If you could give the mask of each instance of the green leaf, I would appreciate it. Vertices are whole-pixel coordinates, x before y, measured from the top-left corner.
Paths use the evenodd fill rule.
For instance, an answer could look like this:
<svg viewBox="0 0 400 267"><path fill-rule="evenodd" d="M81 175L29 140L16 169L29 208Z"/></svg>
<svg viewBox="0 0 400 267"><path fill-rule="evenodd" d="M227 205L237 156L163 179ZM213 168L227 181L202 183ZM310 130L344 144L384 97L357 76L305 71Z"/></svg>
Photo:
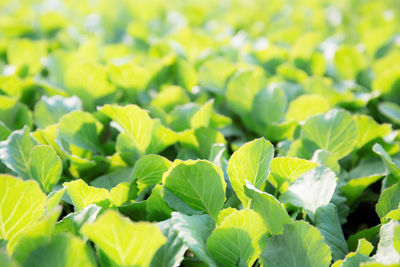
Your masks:
<svg viewBox="0 0 400 267"><path fill-rule="evenodd" d="M171 114L171 120L170 125L177 131L183 131L189 129L196 129L200 127L208 127L210 123L211 117L213 113L213 106L214 100L212 99L201 106L196 103L190 103L183 105L175 107Z"/></svg>
<svg viewBox="0 0 400 267"><path fill-rule="evenodd" d="M259 132L258 133L263 135L271 141L278 142L276 141L287 139L292 139L295 132L297 126L296 122L292 121L288 121L290 122L282 122L278 124L276 123L269 124L265 129L261 129L255 130Z"/></svg>
<svg viewBox="0 0 400 267"><path fill-rule="evenodd" d="M360 264L367 262L371 262L373 259L369 257L370 254L374 248L373 245L363 238L358 241L358 243L357 250L346 255L345 259L336 261L332 266L333 267L352 267L365 266Z"/></svg>
<svg viewBox="0 0 400 267"><path fill-rule="evenodd" d="M15 130L23 128L26 124L30 129L32 126L32 115L30 110L24 103L18 102L18 98L13 98L2 95L0 95L0 121L11 130Z"/></svg>
<svg viewBox="0 0 400 267"><path fill-rule="evenodd" d="M350 212L350 208L347 203L347 198L343 196L342 191L343 183L344 185L343 180L338 179L338 182L333 195L331 199L331 203L335 205L337 208L339 219L342 225L346 223L347 221L347 217L349 216Z"/></svg>
<svg viewBox="0 0 400 267"><path fill-rule="evenodd" d="M47 46L45 41L37 41L26 39L15 39L9 44L7 51L7 55L8 63L17 67L18 69L27 66L30 74L35 74L40 71L42 67L41 60L42 57L46 57L47 53Z"/></svg>
<svg viewBox="0 0 400 267"><path fill-rule="evenodd" d="M330 109L330 105L327 99L319 95L303 95L290 102L286 116L286 121L295 120L293 121L301 122L306 120L312 116L318 114L324 114Z"/></svg>
<svg viewBox="0 0 400 267"><path fill-rule="evenodd" d="M194 209L185 203L184 201L169 190L167 188L163 187L163 200L167 203L168 207L176 211L189 215L196 215L203 214L204 212L200 210Z"/></svg>
<svg viewBox="0 0 400 267"><path fill-rule="evenodd" d="M391 133L392 128L390 124L378 124L374 119L369 116L365 115L361 115L357 114L358 115L354 115L354 119L356 120L358 129L360 134L358 138L356 147L359 148L363 147L364 145L373 140L380 137L384 138L386 136Z"/></svg>
<svg viewBox="0 0 400 267"><path fill-rule="evenodd" d="M293 59L301 59L305 60L311 58L313 53L316 48L318 44L318 43L322 41L322 36L320 33L316 32L307 32L298 37L293 45L292 49L290 52L290 57Z"/></svg>
<svg viewBox="0 0 400 267"><path fill-rule="evenodd" d="M358 139L359 133L356 122L348 112L342 110L334 109L323 115L322 114L313 116L306 121L304 126L302 127L303 133L302 138L311 141L317 145L318 147L333 153L337 159L341 159L352 151Z"/></svg>
<svg viewBox="0 0 400 267"><path fill-rule="evenodd" d="M375 257L376 261L383 264L387 265L392 264L399 264L400 260L400 254L396 250L394 246L395 234L395 229L400 225L398 221L391 221L381 226L380 232L380 241L379 241Z"/></svg>
<svg viewBox="0 0 400 267"><path fill-rule="evenodd" d="M397 209L400 203L400 184L398 183L397 183L386 189L382 192L376 205L376 211L379 217L380 217L382 221L386 215L392 210L393 210Z"/></svg>
<svg viewBox="0 0 400 267"><path fill-rule="evenodd" d="M192 149L184 147L178 152L177 159L182 160L194 160L199 159L199 156L197 152Z"/></svg>
<svg viewBox="0 0 400 267"><path fill-rule="evenodd" d="M279 201L273 196L267 193L261 191L257 189L251 184L247 182L244 190L247 196L251 199L251 203L250 208L257 212L263 220L269 232L273 235L282 234L284 229L283 225L291 222L292 221L287 212Z"/></svg>
<svg viewBox="0 0 400 267"><path fill-rule="evenodd" d="M74 146L70 147L74 149L73 152L75 154L80 154L85 157L82 157L75 155L69 155L68 157L70 165L68 170L74 178L78 178L82 176L86 176L85 178L89 180L93 179L96 176L100 174L103 170L101 164L103 159L101 156L97 156L92 157L91 153L87 154L88 151L84 150ZM86 157L91 157L92 159L83 158Z"/></svg>
<svg viewBox="0 0 400 267"><path fill-rule="evenodd" d="M77 110L82 110L81 104L82 105L80 100L78 97L74 96L67 98L57 95L51 97L42 96L42 98L37 102L34 108L34 113L33 113L35 124L40 128L44 128L52 124L58 123L59 119L64 115L72 111Z"/></svg>
<svg viewBox="0 0 400 267"><path fill-rule="evenodd" d="M84 224L81 229L81 233L93 241L111 260L120 265L129 266L149 266L153 257L156 252L167 240L156 225L146 222L132 222L127 218L122 216L117 212L113 210L108 210L97 218L96 222Z"/></svg>
<svg viewBox="0 0 400 267"><path fill-rule="evenodd" d="M306 72L295 66L291 63L287 62L278 66L276 72L286 80L292 82L301 84L306 83L304 82L308 80L308 76Z"/></svg>
<svg viewBox="0 0 400 267"><path fill-rule="evenodd" d="M252 108L252 116L258 121L265 124L278 123L282 121L285 115L286 110L287 106L287 99L284 90L275 86L270 86L261 90L255 95Z"/></svg>
<svg viewBox="0 0 400 267"><path fill-rule="evenodd" d="M380 224L373 227L362 230L350 236L349 237L347 241L349 251L355 251L357 250L357 246L359 246L359 244L364 238L363 242L368 241L372 243L378 243L379 239L379 233L381 225Z"/></svg>
<svg viewBox="0 0 400 267"><path fill-rule="evenodd" d="M50 192L51 188L58 182L61 176L62 170L62 161L57 155L56 151L50 146L42 145L38 145L33 148L30 155L29 166L31 177L40 183L45 192Z"/></svg>
<svg viewBox="0 0 400 267"><path fill-rule="evenodd" d="M64 183L63 185L66 189L67 194L69 195L75 208L75 211L79 211L88 206L92 204L99 204L99 202L105 201L110 198L108 190L103 188L98 188L87 185L82 179L78 179L73 181Z"/></svg>
<svg viewBox="0 0 400 267"><path fill-rule="evenodd" d="M270 237L266 240L266 245L261 255L261 260L264 266L275 267L290 267L294 266L311 267L328 267L331 262L331 252L329 246L324 241L324 239L318 229L303 221L297 221L290 224L285 225L283 234Z"/></svg>
<svg viewBox="0 0 400 267"><path fill-rule="evenodd" d="M371 87L373 91L383 95L386 100L392 101L398 98L399 94L398 93L398 81L400 74L400 70L396 62L394 68L392 68L385 66L384 71L378 74L372 82ZM392 58L395 62L397 58L390 53L386 57ZM392 107L388 107L389 111L393 106L396 114L399 110L394 104ZM389 102L382 102L383 105L389 104ZM391 111L388 112L391 113Z"/></svg>
<svg viewBox="0 0 400 267"><path fill-rule="evenodd" d="M132 140L129 136L129 135L124 132L122 132L117 136L115 148L117 153L120 155L121 159L125 162L130 166L134 164L135 160L137 160L141 155L141 154L135 146L134 142Z"/></svg>
<svg viewBox="0 0 400 267"><path fill-rule="evenodd" d="M381 145L377 143L373 147L373 151L380 156L390 173L397 181L400 181L400 167L394 162L390 156L384 149Z"/></svg>
<svg viewBox="0 0 400 267"><path fill-rule="evenodd" d="M39 220L43 216L46 202L46 197L40 188L36 181L24 181L18 178L8 175L2 174L0 177L0 212L1 210L0 219L0 239L8 240L7 249L10 254L13 252L18 240L20 234L32 224Z"/></svg>
<svg viewBox="0 0 400 267"><path fill-rule="evenodd" d="M313 154L312 150L313 148L307 141L300 139L298 139L290 143L288 149L283 155L291 157L305 158L306 159L312 158ZM318 151L317 149L314 153Z"/></svg>
<svg viewBox="0 0 400 267"><path fill-rule="evenodd" d="M210 123L210 119L213 109L213 105L214 101L215 100L211 99L199 108L199 110L194 113L192 117L191 115L190 122L190 128L195 129L202 127L208 127Z"/></svg>
<svg viewBox="0 0 400 267"><path fill-rule="evenodd" d="M48 126L44 129L36 129L36 131L32 133L32 136L39 144L48 145L52 146L57 152L58 156L63 160L64 160L68 157L66 153L62 150L61 149L59 144L57 144L58 139L57 141L56 139L58 134L59 125L58 124L55 124Z"/></svg>
<svg viewBox="0 0 400 267"><path fill-rule="evenodd" d="M340 172L340 168L341 168L334 154L328 151L321 149L319 149L314 152L314 153L311 160L319 164L329 168L337 174Z"/></svg>
<svg viewBox="0 0 400 267"><path fill-rule="evenodd" d="M171 220L166 220L166 221L158 223L158 226L163 233L167 238L167 242L158 249L153 258L150 265L152 267L162 267L179 266L183 259L185 253L188 248L179 237L179 233L173 229Z"/></svg>
<svg viewBox="0 0 400 267"><path fill-rule="evenodd" d="M221 169L211 162L203 160L189 160L184 162L179 160L176 160L162 177L164 187L180 198L189 206L194 209L204 211L212 217L216 219L219 212L222 208L225 198L225 190L226 186Z"/></svg>
<svg viewBox="0 0 400 267"><path fill-rule="evenodd" d="M6 140L11 133L11 131L1 120L0 123L0 141L2 141Z"/></svg>
<svg viewBox="0 0 400 267"><path fill-rule="evenodd" d="M109 81L104 66L93 62L82 60L77 60L68 64L63 71L63 75L65 86L70 94L71 95L76 95L81 99L85 110L93 110L98 105L102 105L113 101L116 88Z"/></svg>
<svg viewBox="0 0 400 267"><path fill-rule="evenodd" d="M19 266L15 260L10 257L4 249L0 249L0 262L1 262L3 267L19 267Z"/></svg>
<svg viewBox="0 0 400 267"><path fill-rule="evenodd" d="M245 115L250 113L252 109L253 100L258 91L263 88L266 84L266 76L264 70L261 68L258 67L254 68L250 68L241 70L235 73L228 83L226 93L226 100L230 108L235 112L240 115Z"/></svg>
<svg viewBox="0 0 400 267"><path fill-rule="evenodd" d="M216 129L220 129L231 126L232 124L232 119L229 117L225 115L220 114L213 110L213 111L210 118L210 127Z"/></svg>
<svg viewBox="0 0 400 267"><path fill-rule="evenodd" d="M221 224L224 219L233 213L234 213L238 210L236 209L231 207L227 207L229 208L226 208L222 210L221 211L218 216L217 223L219 225Z"/></svg>
<svg viewBox="0 0 400 267"><path fill-rule="evenodd" d="M400 124L400 106L394 103L390 102L383 102L378 105L378 110L384 115L388 118L394 123L398 125Z"/></svg>
<svg viewBox="0 0 400 267"><path fill-rule="evenodd" d="M147 202L145 201L138 201L136 200L117 207L118 211L122 214L129 217L129 219L133 220L134 221L145 221L147 218L147 214L146 207Z"/></svg>
<svg viewBox="0 0 400 267"><path fill-rule="evenodd" d="M225 151L226 153L226 148L225 144L219 143L215 143L217 144L212 145L209 155L209 156L208 160L212 162L216 165L222 168L226 165L226 160L224 156Z"/></svg>
<svg viewBox="0 0 400 267"><path fill-rule="evenodd" d="M197 215L189 216L181 213L173 212L172 214L171 221L172 229L178 234L178 238L192 251L194 255L208 266L213 267L217 266L215 262L207 249L206 243L211 233L215 227L215 222L210 216L206 215Z"/></svg>
<svg viewBox="0 0 400 267"><path fill-rule="evenodd" d="M101 151L98 135L102 131L103 127L101 123L97 121L95 117L91 113L80 111L72 111L61 118L59 122L59 136L67 142L84 149L89 150L95 153L100 153Z"/></svg>
<svg viewBox="0 0 400 267"><path fill-rule="evenodd" d="M191 149L197 152L200 157L201 158L205 159L209 158L212 147L214 144L219 143L225 144L226 142L224 135L220 132L211 128L201 127L194 130L193 129L187 130L181 133L180 140L181 145L186 148L186 147Z"/></svg>
<svg viewBox="0 0 400 267"><path fill-rule="evenodd" d="M364 255L368 255L372 252L374 248L373 245L364 239L360 239L357 246L357 251Z"/></svg>
<svg viewBox="0 0 400 267"><path fill-rule="evenodd" d="M55 225L55 233L68 232L76 236L80 236L80 230L82 226L86 223L91 223L95 221L101 209L102 208L98 206L93 204L88 206L77 212L70 213Z"/></svg>
<svg viewBox="0 0 400 267"><path fill-rule="evenodd" d="M103 113L109 117L119 125L122 130L126 135L130 137L134 144L135 148L139 150L139 152L144 153L148 147L150 143L152 135L153 122L152 120L146 111L135 105L120 106L114 105L106 105L98 109Z"/></svg>
<svg viewBox="0 0 400 267"><path fill-rule="evenodd" d="M387 265L380 263L379 263L375 261L371 261L369 262L361 263L360 267L396 267L399 265L397 264L391 264Z"/></svg>
<svg viewBox="0 0 400 267"><path fill-rule="evenodd" d="M366 67L367 63L366 57L358 50L356 46L342 45L336 52L334 56L334 62L336 69L340 75L344 79L355 79L358 73Z"/></svg>
<svg viewBox="0 0 400 267"><path fill-rule="evenodd" d="M399 51L391 51L391 52L387 54L378 60L373 64L373 68L376 73L379 74L387 72L389 73L394 72L400 71L397 64L400 59L400 55ZM389 87L393 84L389 84L387 86ZM390 66L390 68L387 67Z"/></svg>
<svg viewBox="0 0 400 267"><path fill-rule="evenodd" d="M60 233L52 238L51 242L34 250L27 258L22 265L24 267L67 267L84 266L93 267L97 266L95 258L90 248L83 240L68 234Z"/></svg>
<svg viewBox="0 0 400 267"><path fill-rule="evenodd" d="M320 95L324 97L328 100L331 105L333 105L344 99L343 95L338 91L334 89L333 84L333 80L329 78L325 77L321 77L315 76L314 77L310 77L309 79L304 86L304 91L309 94L316 94Z"/></svg>
<svg viewBox="0 0 400 267"><path fill-rule="evenodd" d="M362 193L368 186L374 183L386 175L387 175L387 171L382 163L379 159L372 158L368 159L362 159L359 164L348 173L349 180L342 188L342 193L347 198L349 203L354 202Z"/></svg>
<svg viewBox="0 0 400 267"><path fill-rule="evenodd" d="M332 204L327 204L329 205L319 207L315 213L315 225L320 231L324 238L326 243L329 245L332 252L332 259L335 261L344 258L348 251L346 240L345 240L340 221L338 215L336 206Z"/></svg>
<svg viewBox="0 0 400 267"><path fill-rule="evenodd" d="M28 127L25 126L23 129L15 131L10 135L6 141L0 142L0 160L10 169L16 173L21 177L25 179L30 179L30 174L29 163L31 151L36 143L30 135Z"/></svg>
<svg viewBox="0 0 400 267"><path fill-rule="evenodd" d="M250 201L244 192L245 181L247 180L251 183L259 190L265 181L266 181L270 171L270 164L274 154L274 149L271 143L264 138L260 138L247 143L234 152L229 160L227 170L229 177L229 179L236 194L243 204L244 207L249 207Z"/></svg>
<svg viewBox="0 0 400 267"><path fill-rule="evenodd" d="M40 246L44 245L49 242L53 232L55 224L59 217L61 213L61 206L56 209L52 210L52 212L47 215L36 222L33 223L26 228L20 236L19 238L13 254L13 258L17 260L19 263L23 263L32 251L33 251Z"/></svg>
<svg viewBox="0 0 400 267"><path fill-rule="evenodd" d="M189 91L195 86L196 86L198 82L197 79L197 75L196 71L194 67L190 62L180 58L178 58L175 63L175 65L174 65L177 78L177 83L188 90Z"/></svg>
<svg viewBox="0 0 400 267"><path fill-rule="evenodd" d="M127 182L123 182L114 187L110 189L109 194L109 198L113 205L118 206L116 207L120 206L129 200L132 191L131 186L131 184ZM137 193L135 191L134 195L136 196Z"/></svg>
<svg viewBox="0 0 400 267"><path fill-rule="evenodd" d="M146 203L147 219L150 221L160 221L165 220L171 217L171 213L172 211L168 206L164 200L164 189L162 185L156 185L152 190L151 195L147 198Z"/></svg>
<svg viewBox="0 0 400 267"><path fill-rule="evenodd" d="M200 85L210 91L221 94L224 92L226 83L229 77L233 74L236 69L235 64L222 57L211 59L206 60L200 67L198 71L198 77Z"/></svg>
<svg viewBox="0 0 400 267"><path fill-rule="evenodd" d="M224 266L238 266L239 262L241 262L246 266L252 266L260 252L260 246L258 242L266 232L266 229L263 221L259 215L254 211L249 209L243 209L245 210L236 211L228 216L218 225L209 238L207 242L207 248L216 260Z"/></svg>
<svg viewBox="0 0 400 267"><path fill-rule="evenodd" d="M152 100L150 104L153 106L159 107L167 112L169 112L176 106L185 104L191 101L190 100L190 99L185 91L182 87L178 86L170 85L172 86L167 86L163 88L162 89Z"/></svg>
<svg viewBox="0 0 400 267"><path fill-rule="evenodd" d="M150 73L144 68L132 60L122 64L112 64L108 65L108 72L111 82L119 87L121 87L125 90L129 97L134 96L139 92L145 90L150 79Z"/></svg>
<svg viewBox="0 0 400 267"><path fill-rule="evenodd" d="M124 168L118 168L114 171L113 171L101 176L90 182L90 185L95 187L102 188L110 189L116 186L121 183L128 182L129 182L129 179L132 172L132 168L128 168L122 167Z"/></svg>
<svg viewBox="0 0 400 267"><path fill-rule="evenodd" d="M201 109L201 106L196 103L191 102L183 105L177 106L170 113L171 117L169 125L176 131L183 131L191 128L191 120L194 115ZM207 120L207 117L202 115L208 115L203 112L208 110L207 109L203 110L204 111L200 112L198 116L203 117L203 122L207 123L206 118Z"/></svg>
<svg viewBox="0 0 400 267"><path fill-rule="evenodd" d="M63 188L57 191L53 191L49 194L47 195L46 212L48 214L50 213L59 206L61 200L65 193L65 188Z"/></svg>
<svg viewBox="0 0 400 267"><path fill-rule="evenodd" d="M171 165L171 162L167 159L161 156L157 155L143 155L135 164L131 176L130 180L135 180L140 192L155 185L161 182L163 173L166 172Z"/></svg>
<svg viewBox="0 0 400 267"><path fill-rule="evenodd" d="M316 210L320 207L329 204L330 201L334 193L336 187L337 181L336 175L329 169L323 166L319 166L304 174L297 179L289 186L288 190L281 195L280 200L281 202L290 203L295 206L304 208L307 213L313 221Z"/></svg>
<svg viewBox="0 0 400 267"><path fill-rule="evenodd" d="M291 183L295 181L301 175L306 173L316 167L317 163L307 160L298 158L290 157L277 157L272 159L270 167L272 171L268 177L268 181L278 189L282 186L283 183L287 182Z"/></svg>

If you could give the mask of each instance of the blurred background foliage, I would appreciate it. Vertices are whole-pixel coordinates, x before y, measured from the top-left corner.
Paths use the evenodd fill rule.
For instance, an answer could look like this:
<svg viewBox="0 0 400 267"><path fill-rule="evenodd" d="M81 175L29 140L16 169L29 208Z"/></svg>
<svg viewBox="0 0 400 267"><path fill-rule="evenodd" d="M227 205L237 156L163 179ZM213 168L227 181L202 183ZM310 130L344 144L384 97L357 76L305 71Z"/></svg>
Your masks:
<svg viewBox="0 0 400 267"><path fill-rule="evenodd" d="M251 131L273 140L293 137L292 115L285 115L289 103L302 94L320 95L329 101L329 106L323 105L323 112L335 106L372 115L380 122L400 123L400 37L399 32L400 18L397 0L334 0L275 1L251 0L194 0L190 1L134 0L120 0L116 1L96 0L41 1L37 0L3 0L0 4L0 70L3 74L0 78L0 98L3 114L14 114L16 119L4 122L10 130L18 129L25 125L36 127L30 111L43 95L80 96L84 110L95 111L95 107L107 103L137 103L151 111L151 116L174 128L182 128L181 110L172 107L192 102L202 105L211 97L215 99L214 108L230 117L238 117ZM280 113L264 118L257 115L265 102L252 103L257 92L267 100L270 93L281 100ZM260 88L276 84L280 85L271 92L259 93ZM375 99L383 99L392 103L382 103Z"/></svg>

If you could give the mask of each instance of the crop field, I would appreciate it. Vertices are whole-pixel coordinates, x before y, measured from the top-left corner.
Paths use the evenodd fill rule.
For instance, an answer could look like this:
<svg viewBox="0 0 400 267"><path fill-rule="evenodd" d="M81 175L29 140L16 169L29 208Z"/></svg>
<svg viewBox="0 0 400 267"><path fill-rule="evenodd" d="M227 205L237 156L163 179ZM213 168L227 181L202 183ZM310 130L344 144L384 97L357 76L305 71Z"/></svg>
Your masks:
<svg viewBox="0 0 400 267"><path fill-rule="evenodd" d="M400 0L56 0L0 0L0 267L359 267L400 266Z"/></svg>

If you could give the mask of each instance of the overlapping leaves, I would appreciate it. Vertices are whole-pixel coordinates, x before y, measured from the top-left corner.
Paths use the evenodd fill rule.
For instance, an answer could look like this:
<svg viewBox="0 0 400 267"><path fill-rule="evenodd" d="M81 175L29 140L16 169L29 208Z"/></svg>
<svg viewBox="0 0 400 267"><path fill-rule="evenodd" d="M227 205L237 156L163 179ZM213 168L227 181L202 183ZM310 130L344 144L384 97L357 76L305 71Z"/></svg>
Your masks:
<svg viewBox="0 0 400 267"><path fill-rule="evenodd" d="M103 1L57 2L25 0L19 1L3 0L0 7L0 266L336 266L398 266L400 261L400 140L398 130L400 124L399 11L396 1L268 1L259 0L239 1Z"/></svg>

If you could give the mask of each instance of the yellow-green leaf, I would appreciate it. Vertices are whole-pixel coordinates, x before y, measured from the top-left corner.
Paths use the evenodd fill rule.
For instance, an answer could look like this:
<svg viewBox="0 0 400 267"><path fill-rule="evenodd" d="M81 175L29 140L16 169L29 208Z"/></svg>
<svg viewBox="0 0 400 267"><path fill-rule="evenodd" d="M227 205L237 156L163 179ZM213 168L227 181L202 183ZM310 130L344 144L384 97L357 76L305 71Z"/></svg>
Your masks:
<svg viewBox="0 0 400 267"><path fill-rule="evenodd" d="M266 232L266 228L262 219L256 212L250 209L244 209L242 210L233 212L224 219L220 225L219 224L207 241L207 248L216 260L224 266L229 267L235 267L240 261L245 266L252 266L260 252L260 247L259 242L261 238Z"/></svg>
<svg viewBox="0 0 400 267"><path fill-rule="evenodd" d="M46 202L46 196L41 190L37 182L32 180L24 181L19 178L3 174L0 177L0 239L8 240L7 248L10 253L12 253L19 235L33 223L39 220L43 216Z"/></svg>
<svg viewBox="0 0 400 267"><path fill-rule="evenodd" d="M147 112L136 105L119 106L117 105L106 105L98 109L105 114L118 124L126 135L127 135L132 139L134 143L136 148L142 153L144 153L148 147L150 143L152 135L153 122Z"/></svg>
<svg viewBox="0 0 400 267"><path fill-rule="evenodd" d="M274 149L271 143L264 138L260 138L252 141L245 144L236 151L233 154L229 160L227 170L231 184L236 194L243 204L244 207L249 207L250 203L250 199L245 195L244 191L245 181L247 180L251 183L259 190L267 178L270 172L270 164L274 154Z"/></svg>
<svg viewBox="0 0 400 267"><path fill-rule="evenodd" d="M64 183L63 185L66 189L67 194L69 195L72 201L76 212L92 204L95 204L99 202L104 201L109 199L109 190L102 188L98 188L87 185L82 179L80 179L73 181Z"/></svg>
<svg viewBox="0 0 400 267"><path fill-rule="evenodd" d="M38 145L32 149L30 157L29 166L31 177L40 183L43 189L47 192L51 191L52 186L58 182L61 176L62 170L62 161L57 155L56 151L50 146L42 145Z"/></svg>
<svg viewBox="0 0 400 267"><path fill-rule="evenodd" d="M124 217L114 210L107 210L104 214L100 215L95 222L86 224L81 229L81 233L90 239L114 262L119 265L127 266L148 267L154 254L167 240L163 235L160 229L154 224L146 222L131 222L128 218Z"/></svg>

